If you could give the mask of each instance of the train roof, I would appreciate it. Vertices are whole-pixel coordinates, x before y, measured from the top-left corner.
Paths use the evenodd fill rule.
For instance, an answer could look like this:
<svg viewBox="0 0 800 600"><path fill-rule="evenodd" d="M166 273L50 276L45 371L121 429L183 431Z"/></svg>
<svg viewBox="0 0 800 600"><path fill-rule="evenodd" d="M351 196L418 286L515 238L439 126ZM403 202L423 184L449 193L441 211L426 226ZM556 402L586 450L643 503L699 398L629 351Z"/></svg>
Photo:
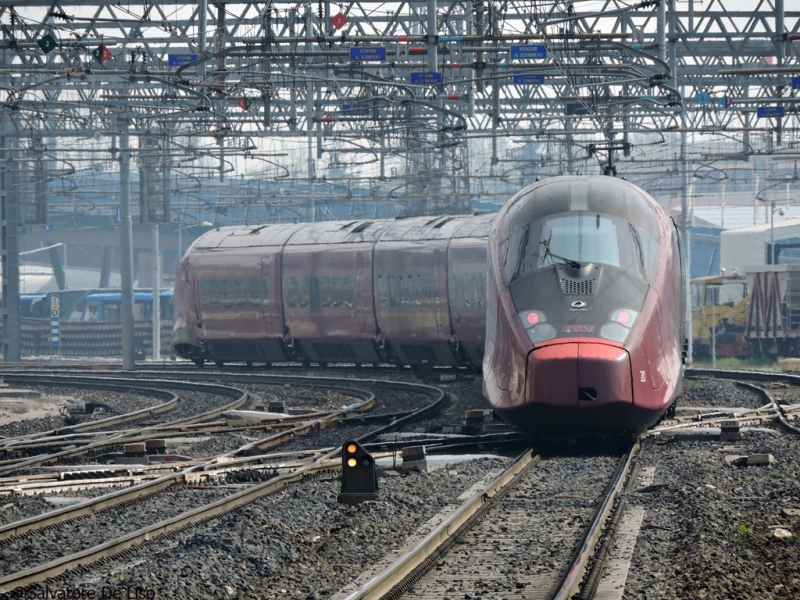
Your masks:
<svg viewBox="0 0 800 600"><path fill-rule="evenodd" d="M313 244L328 244L369 242L373 243L382 237L383 233L393 225L394 221L388 220L354 220L345 222L335 221L309 223L295 233L287 243L288 246Z"/></svg>
<svg viewBox="0 0 800 600"><path fill-rule="evenodd" d="M200 249L260 247L374 242L416 241L457 238L484 238L488 236L488 227L495 215L491 213L473 216L429 216L390 220L373 220L331 221L312 223L224 227L207 232L195 242L193 248Z"/></svg>
<svg viewBox="0 0 800 600"><path fill-rule="evenodd" d="M274 225L238 226L225 227L206 233L195 242L195 248L228 248L245 247L284 246L293 234L304 226L303 224L272 224Z"/></svg>
<svg viewBox="0 0 800 600"><path fill-rule="evenodd" d="M456 238L484 238L488 237L489 227L498 213L486 213L484 214L475 215L471 218L462 220L462 225L453 237Z"/></svg>

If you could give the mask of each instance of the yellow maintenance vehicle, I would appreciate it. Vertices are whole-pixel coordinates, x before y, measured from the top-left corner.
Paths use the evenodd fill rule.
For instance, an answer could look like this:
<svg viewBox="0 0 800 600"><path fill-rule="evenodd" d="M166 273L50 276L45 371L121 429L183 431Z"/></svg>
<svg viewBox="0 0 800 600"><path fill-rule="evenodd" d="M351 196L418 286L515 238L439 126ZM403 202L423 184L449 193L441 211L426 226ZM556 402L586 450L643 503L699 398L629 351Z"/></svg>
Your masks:
<svg viewBox="0 0 800 600"><path fill-rule="evenodd" d="M721 275L698 278L691 281L691 305L693 348L693 357L699 359L710 357L712 350L711 336L716 322L716 345L715 352L717 357L746 357L750 356L745 334L750 304L750 299L746 276L737 274L729 275Z"/></svg>

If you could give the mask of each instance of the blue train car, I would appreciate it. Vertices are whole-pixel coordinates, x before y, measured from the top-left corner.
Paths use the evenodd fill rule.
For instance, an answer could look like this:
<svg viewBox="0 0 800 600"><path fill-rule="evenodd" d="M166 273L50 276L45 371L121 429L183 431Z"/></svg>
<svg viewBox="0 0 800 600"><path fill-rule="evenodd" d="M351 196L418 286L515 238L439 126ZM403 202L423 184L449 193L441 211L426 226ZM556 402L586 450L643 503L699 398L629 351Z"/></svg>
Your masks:
<svg viewBox="0 0 800 600"><path fill-rule="evenodd" d="M107 292L89 294L85 297L81 314L81 321L90 322L103 322L116 323L121 322L121 292ZM134 321L150 321L152 317L152 304L153 296L152 292L140 292L134 292ZM160 314L161 320L171 320L173 316L172 308L173 304L173 291L163 289L160 293Z"/></svg>

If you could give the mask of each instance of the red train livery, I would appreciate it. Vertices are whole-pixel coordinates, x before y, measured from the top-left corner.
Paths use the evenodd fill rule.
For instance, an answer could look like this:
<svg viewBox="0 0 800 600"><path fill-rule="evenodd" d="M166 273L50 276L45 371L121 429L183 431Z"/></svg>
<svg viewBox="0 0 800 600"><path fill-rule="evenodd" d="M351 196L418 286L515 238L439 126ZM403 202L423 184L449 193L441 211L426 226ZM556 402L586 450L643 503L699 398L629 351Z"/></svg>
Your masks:
<svg viewBox="0 0 800 600"><path fill-rule="evenodd" d="M482 366L485 328L486 245L492 214L469 217L429 217L394 220L338 222L224 228L207 233L195 242L181 262L175 289L173 351L196 362L279 362L283 361L376 363L390 361L400 364Z"/></svg>
<svg viewBox="0 0 800 600"><path fill-rule="evenodd" d="M489 238L489 262L487 292L487 337L483 371L485 394L496 410L510 423L533 434L636 431L651 424L663 415L681 390L683 373L685 298L678 232L673 222L652 197L627 181L599 177L561 177L545 180L522 190L496 215Z"/></svg>

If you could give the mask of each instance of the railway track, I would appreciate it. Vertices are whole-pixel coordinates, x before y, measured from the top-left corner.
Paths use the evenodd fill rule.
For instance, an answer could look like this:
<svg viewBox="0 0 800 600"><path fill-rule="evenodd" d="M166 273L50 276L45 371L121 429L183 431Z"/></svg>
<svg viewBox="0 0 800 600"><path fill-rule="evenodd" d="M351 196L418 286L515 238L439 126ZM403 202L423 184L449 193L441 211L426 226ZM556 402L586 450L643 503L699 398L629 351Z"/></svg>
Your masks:
<svg viewBox="0 0 800 600"><path fill-rule="evenodd" d="M244 406L249 398L247 393L240 389L212 384L202 384L161 380L149 380L145 383L137 379L111 378L90 376L13 374L5 376L6 380L18 384L28 385L68 387L119 392L134 391L168 400L162 404L142 410L32 435L3 439L0 443L0 450L6 456L34 451L45 450L29 458L4 458L0 463L0 475L12 473L18 470L59 460L93 451L116 447L143 437L144 433L139 431L100 432L83 440L73 437L78 434L135 421L142 418L174 411L178 407L181 397L170 390L190 391L233 399L217 407L167 422L164 426L166 429L189 425L216 417L223 412ZM154 438L163 433L158 426L151 429L149 437ZM65 447L69 448L50 452L46 448Z"/></svg>
<svg viewBox="0 0 800 600"><path fill-rule="evenodd" d="M639 449L638 443L617 462L608 457L543 459L531 450L525 452L485 487L478 489L420 540L414 543L380 571L361 577L366 581L355 589L345 589L333 597L337 600L397 599L411 591L414 598L473 597L521 594L527 598L570 598L579 591L590 558L603 532L603 525L611 512L634 463L633 458ZM611 474L603 486L602 476L587 485L585 470L600 467ZM554 473L574 469L572 486L553 479Z"/></svg>
<svg viewBox="0 0 800 600"><path fill-rule="evenodd" d="M193 461L167 474L148 468L119 480L134 486L80 504L0 528L0 553L7 544L23 544L39 535L49 535L50 553L42 564L26 563L0 581L0 590L92 579L92 564L103 572L163 547L181 547L190 531L207 529L216 523L238 519L237 512L287 489L302 490L311 483L336 479L339 447L274 450L289 439L326 428L321 422L308 428L309 418L305 415L296 426L262 435L255 443L210 459ZM636 480L629 468L635 459L627 456L607 487L595 480L593 490L564 488L557 498L536 498L537 478L561 461L578 459L551 457L541 463L530 451L498 481L486 481L447 516L447 525L424 544L416 543L418 555L423 545L432 552L413 559L398 556L371 576L375 582L382 571L394 571L394 578L343 592L345 598L383 597L389 590L394 598L410 588L418 597L441 597L441 593L463 595L462 587L470 585L487 595L507 584L523 597L545 598L592 597L580 588L582 581L597 582L600 578L596 566L587 578L582 577L597 547L607 554L609 543L602 541L600 523L611 522L610 510L623 504L629 492L620 490L625 481ZM406 443L369 442L376 436L428 415L445 396L438 388L405 382L314 377L309 381L297 375L196 371L195 384L226 386L241 391L249 385L333 385L359 390L361 404L378 389L409 392L411 386L430 399L423 409L385 415L353 415L351 410L334 416L331 424L356 423L368 427L371 433L360 438L375 455L390 454ZM183 498L184 493L201 503L164 519L152 519L143 527L115 530L113 539L69 555L53 557L60 534L68 538L98 517L119 519L175 498ZM743 423L764 424L782 415L791 432L793 407L780 406L765 387L750 388L764 399L762 407L692 414L650 433L660 433L668 428L713 426L735 414ZM41 476L26 482L6 476L0 485L28 486L29 491L109 484L108 477L81 481L47 481ZM524 556L539 572L539 578L520 576L509 580L510 568L497 561L505 556ZM566 520L546 528L544 521L537 524L535 540L523 536L543 506ZM146 384L149 376L181 386L180 373L169 371L135 374L124 385ZM417 564L432 563L440 540L450 540L451 551L430 574L420 577ZM775 379L763 374L723 374L719 376L768 383L778 380L798 385L800 378L782 375ZM194 431L231 431L223 420L181 426ZM470 443L478 449L513 441L502 436L488 436ZM464 578L465 568L474 569L477 562L493 565L491 571ZM555 548L582 549L572 558L547 554ZM457 452L446 438L430 438L431 445ZM454 539L453 533L470 520L473 526ZM262 432L269 424L251 425L250 434ZM468 548L473 559L467 566L461 552ZM690 374L704 377L719 375L702 371ZM409 572L417 573L416 580L403 580ZM482 519L471 514L472 509L485 513ZM111 372L102 374L112 379L123 374ZM572 576L562 581L558 577L565 572ZM515 513L502 512L517 504ZM73 377L89 377L73 371ZM313 415L325 420L330 415ZM475 556L489 557L475 562ZM470 444L462 442L462 451Z"/></svg>
<svg viewBox="0 0 800 600"><path fill-rule="evenodd" d="M0 578L0 590L11 590L56 577L77 567L98 562L144 544L155 538L219 517L292 484L339 467L339 447L302 456L270 455L268 450L296 436L330 426L357 410L369 408L374 401L374 394L357 387L358 381L333 378L306 378L295 376L269 376L270 384L310 385L327 388L357 398L358 402L339 411L317 415L307 415L295 425L259 439L236 450L199 463L186 465L180 470L86 502L0 527L0 544L11 545L34 535L45 534L51 537L49 549L37 558L24 561L17 572L7 574ZM81 524L150 501L159 496L221 480L231 474L243 471L258 471L266 481L254 484L197 508L122 534L114 539L68 555L53 557L63 545L56 531L61 528L67 538L75 535L73 529ZM421 408L399 416L393 414L389 423L380 423L358 439L364 443L391 429L396 429L436 411L447 398L442 390L421 384L384 381L369 381L372 387L426 395L430 401ZM57 376L52 380L61 385L113 385L88 376ZM63 457L63 452L44 457L40 456L8 467L17 469L43 461ZM229 406L181 422L189 427L196 421L215 416ZM182 388L187 382L158 379L160 388ZM6 374L7 380L25 384L36 375ZM155 435L163 435L164 428L175 427L175 422L151 429ZM235 402L242 403L248 395L237 388L229 388L241 396ZM116 383L124 386L142 385L134 379ZM5 483L19 486L22 482L17 478ZM137 432L139 439L150 430ZM211 384L194 384L205 389ZM111 440L86 445L118 442ZM125 440L135 439L129 433ZM213 389L225 389L215 384ZM35 484L42 486L40 478Z"/></svg>

